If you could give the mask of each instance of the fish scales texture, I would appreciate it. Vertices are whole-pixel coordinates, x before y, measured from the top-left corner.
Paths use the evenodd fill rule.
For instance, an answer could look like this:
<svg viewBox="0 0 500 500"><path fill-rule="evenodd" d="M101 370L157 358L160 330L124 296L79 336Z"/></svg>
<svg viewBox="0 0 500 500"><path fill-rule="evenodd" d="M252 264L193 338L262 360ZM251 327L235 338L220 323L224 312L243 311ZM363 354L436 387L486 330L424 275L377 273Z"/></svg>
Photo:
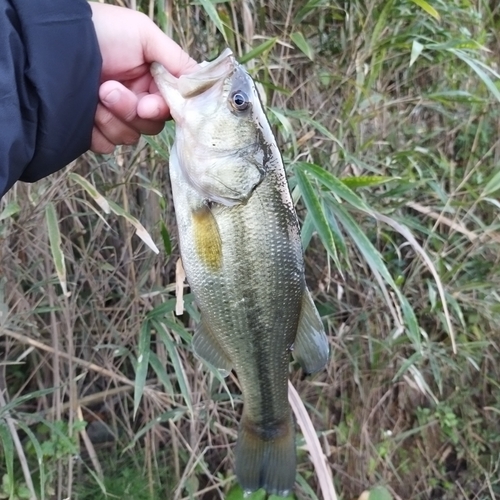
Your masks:
<svg viewBox="0 0 500 500"><path fill-rule="evenodd" d="M182 259L187 278L201 313L201 323L193 339L195 353L225 373L234 366L242 388L244 405L236 451L236 476L245 491L253 491L263 487L270 493L285 494L292 490L295 477L295 436L293 420L288 402L288 368L291 350L296 340L300 351L294 354L305 370L311 372L321 368L328 357L328 344L321 322L305 284L304 267L299 228L280 155L252 79L234 59L229 50L194 74L176 79L158 65L153 65L152 72L176 122L176 138L171 152L170 171Z"/></svg>

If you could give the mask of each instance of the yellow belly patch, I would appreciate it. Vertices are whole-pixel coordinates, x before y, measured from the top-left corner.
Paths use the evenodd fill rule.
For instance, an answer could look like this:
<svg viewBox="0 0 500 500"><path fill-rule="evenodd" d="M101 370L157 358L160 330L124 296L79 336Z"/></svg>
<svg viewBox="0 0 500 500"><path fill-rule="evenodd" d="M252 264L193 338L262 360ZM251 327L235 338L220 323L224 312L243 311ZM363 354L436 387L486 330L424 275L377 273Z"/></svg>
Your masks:
<svg viewBox="0 0 500 500"><path fill-rule="evenodd" d="M208 207L203 207L192 213L194 240L196 252L201 261L211 270L219 270L222 264L222 250L220 237L217 223L211 211Z"/></svg>

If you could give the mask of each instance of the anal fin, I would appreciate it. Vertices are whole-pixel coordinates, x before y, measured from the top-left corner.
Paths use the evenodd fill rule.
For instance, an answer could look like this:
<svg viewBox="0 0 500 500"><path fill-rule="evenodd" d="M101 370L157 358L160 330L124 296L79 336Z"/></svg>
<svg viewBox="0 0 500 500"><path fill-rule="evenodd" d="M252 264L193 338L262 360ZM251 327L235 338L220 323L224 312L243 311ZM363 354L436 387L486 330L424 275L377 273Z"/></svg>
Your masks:
<svg viewBox="0 0 500 500"><path fill-rule="evenodd" d="M197 328L192 341L194 352L198 357L213 367L215 367L223 377L227 377L232 369L232 365L231 361L214 335L211 331L205 324L202 319Z"/></svg>
<svg viewBox="0 0 500 500"><path fill-rule="evenodd" d="M321 319L307 287L303 295L301 313L293 351L293 357L307 374L311 374L320 370L326 365L329 355L329 348L328 339L325 333Z"/></svg>

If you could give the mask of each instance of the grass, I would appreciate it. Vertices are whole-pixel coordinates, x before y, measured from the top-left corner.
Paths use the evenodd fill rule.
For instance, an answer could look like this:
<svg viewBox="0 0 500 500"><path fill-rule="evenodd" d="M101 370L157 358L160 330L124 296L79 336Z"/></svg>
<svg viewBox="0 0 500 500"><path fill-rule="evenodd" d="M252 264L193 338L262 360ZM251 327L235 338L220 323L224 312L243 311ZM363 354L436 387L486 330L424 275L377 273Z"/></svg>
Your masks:
<svg viewBox="0 0 500 500"><path fill-rule="evenodd" d="M493 499L500 496L499 368L500 269L498 100L500 96L495 56L500 48L500 8L490 1L354 1L334 4L322 1L258 2L167 2L164 16L161 2L136 1L134 5L152 16L198 60L213 58L229 43L264 88L270 118L282 150L302 226L309 284L332 341L332 358L326 370L308 381L292 366L291 379L315 427L338 498ZM31 488L39 498L150 498L189 499L242 498L234 484L232 453L242 401L235 376L223 382L195 361L189 344L197 312L188 293L185 297L186 313L175 317L175 280L178 251L166 163L174 129L170 123L160 135L106 157L87 154L64 171L33 185L17 185L0 203L0 339L3 356L0 365L0 387L5 388L0 406L0 498L28 498ZM314 468L302 432L298 434L297 500L322 499L324 475ZM161 251L157 256L136 234L139 220ZM68 295L60 286L66 280Z"/></svg>

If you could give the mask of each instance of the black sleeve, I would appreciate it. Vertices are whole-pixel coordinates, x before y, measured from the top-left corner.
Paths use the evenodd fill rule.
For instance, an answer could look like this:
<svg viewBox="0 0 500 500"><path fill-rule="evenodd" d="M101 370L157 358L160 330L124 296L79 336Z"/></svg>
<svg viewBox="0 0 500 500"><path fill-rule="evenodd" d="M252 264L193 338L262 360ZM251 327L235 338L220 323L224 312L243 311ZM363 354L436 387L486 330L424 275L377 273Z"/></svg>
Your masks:
<svg viewBox="0 0 500 500"><path fill-rule="evenodd" d="M98 99L99 83L102 61L91 17L91 10L86 0L0 0L0 198L18 180L33 182L62 168L90 148L92 128Z"/></svg>

